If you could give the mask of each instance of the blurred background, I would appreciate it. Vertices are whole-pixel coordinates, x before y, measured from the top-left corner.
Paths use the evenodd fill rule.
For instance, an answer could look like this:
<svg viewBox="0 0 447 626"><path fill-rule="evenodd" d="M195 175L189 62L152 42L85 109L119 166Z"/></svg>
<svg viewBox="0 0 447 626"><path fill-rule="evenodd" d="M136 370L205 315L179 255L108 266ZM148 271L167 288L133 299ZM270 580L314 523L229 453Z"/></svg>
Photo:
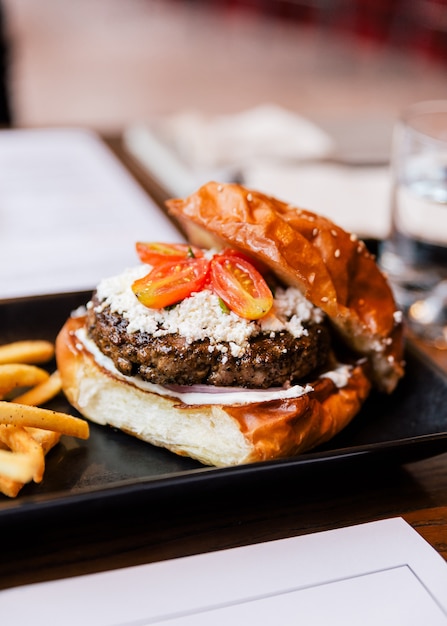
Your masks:
<svg viewBox="0 0 447 626"><path fill-rule="evenodd" d="M208 114L237 112L265 102L277 104L311 118L394 118L404 105L415 100L447 97L447 4L444 0L120 0L1 0L7 99L3 116L16 126L83 125L105 133L119 133L130 124L156 116L194 109Z"/></svg>

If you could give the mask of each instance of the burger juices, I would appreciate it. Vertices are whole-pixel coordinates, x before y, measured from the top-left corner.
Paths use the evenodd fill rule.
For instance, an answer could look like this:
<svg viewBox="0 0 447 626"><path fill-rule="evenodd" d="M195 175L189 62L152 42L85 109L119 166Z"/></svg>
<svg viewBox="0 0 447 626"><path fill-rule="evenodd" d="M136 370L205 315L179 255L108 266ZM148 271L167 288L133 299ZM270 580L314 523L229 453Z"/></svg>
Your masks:
<svg viewBox="0 0 447 626"><path fill-rule="evenodd" d="M168 201L168 207L189 236L190 244L139 242L136 246L141 265L100 282L84 312L69 319L57 339L57 357L66 396L83 415L99 423L112 425L149 442L213 465L230 465L288 456L319 445L337 433L356 415L373 385L390 393L403 373L401 320L386 281L362 243L323 218L236 185L208 184L187 199Z"/></svg>

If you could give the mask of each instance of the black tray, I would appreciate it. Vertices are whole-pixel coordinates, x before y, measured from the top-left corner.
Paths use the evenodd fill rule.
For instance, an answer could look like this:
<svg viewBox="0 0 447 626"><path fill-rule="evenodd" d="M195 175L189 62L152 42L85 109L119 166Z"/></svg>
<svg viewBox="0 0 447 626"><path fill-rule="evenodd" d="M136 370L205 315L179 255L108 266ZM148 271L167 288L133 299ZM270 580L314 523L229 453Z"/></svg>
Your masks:
<svg viewBox="0 0 447 626"><path fill-rule="evenodd" d="M343 432L323 448L288 459L227 468L208 468L190 459L183 458L135 439L111 428L92 425L90 438L86 442L66 437L48 454L44 481L38 485L31 483L24 487L17 498L11 499L0 495L0 521L25 516L80 510L84 507L115 505L123 506L136 500L147 500L154 496L172 497L176 493L195 492L209 488L241 486L260 481L282 481L287 478L325 472L357 462L402 464L447 452L447 377L437 366L427 359L410 343L407 347L407 373L391 397L373 393L359 414ZM88 301L92 292L78 292L0 301L0 344L20 339L41 338L53 340L71 311ZM77 414L61 395L49 405L53 409Z"/></svg>

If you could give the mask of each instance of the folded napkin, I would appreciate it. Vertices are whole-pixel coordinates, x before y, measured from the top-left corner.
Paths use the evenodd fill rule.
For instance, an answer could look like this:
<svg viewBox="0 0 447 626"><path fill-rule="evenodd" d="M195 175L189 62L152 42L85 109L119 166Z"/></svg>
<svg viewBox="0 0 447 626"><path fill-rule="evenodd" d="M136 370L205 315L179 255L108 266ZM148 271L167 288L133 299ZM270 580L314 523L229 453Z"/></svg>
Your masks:
<svg viewBox="0 0 447 626"><path fill-rule="evenodd" d="M180 157L193 168L220 168L224 167L241 168L255 160L263 159L272 160L287 160L320 159L330 156L334 150L334 144L330 136L310 121L276 105L267 104L231 115L206 116L196 112L185 112L169 118L160 124L160 130L163 137L176 150Z"/></svg>

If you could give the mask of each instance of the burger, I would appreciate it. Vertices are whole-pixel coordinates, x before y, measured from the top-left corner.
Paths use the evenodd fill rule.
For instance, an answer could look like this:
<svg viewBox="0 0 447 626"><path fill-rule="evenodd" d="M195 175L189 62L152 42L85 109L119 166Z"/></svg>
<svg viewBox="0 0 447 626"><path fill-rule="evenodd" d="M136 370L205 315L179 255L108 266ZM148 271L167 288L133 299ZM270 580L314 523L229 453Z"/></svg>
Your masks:
<svg viewBox="0 0 447 626"><path fill-rule="evenodd" d="M397 308L389 284L363 242L328 219L240 185L209 182L187 198L167 200L167 209L182 229L188 243L138 242L135 247L140 261L120 274L100 281L86 306L72 313L56 339L56 356L66 398L83 416L96 423L112 427L177 454L191 457L206 465L222 467L293 456L325 443L342 430L356 415L373 389L385 394L392 393L404 373L402 315Z"/></svg>

